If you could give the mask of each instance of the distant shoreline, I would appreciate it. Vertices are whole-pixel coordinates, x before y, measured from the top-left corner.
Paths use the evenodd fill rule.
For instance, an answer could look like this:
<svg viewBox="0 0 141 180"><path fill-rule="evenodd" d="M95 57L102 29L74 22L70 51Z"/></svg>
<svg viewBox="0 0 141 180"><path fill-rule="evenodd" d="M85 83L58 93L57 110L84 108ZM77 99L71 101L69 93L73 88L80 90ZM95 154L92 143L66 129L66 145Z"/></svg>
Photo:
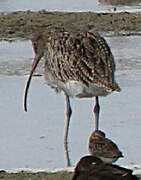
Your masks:
<svg viewBox="0 0 141 180"><path fill-rule="evenodd" d="M14 12L6 14L5 13L1 13L0 18L0 40L7 40L11 38L17 38L22 40L27 39L31 39L32 35L32 33L43 30L44 29L48 27L50 24L52 28L55 27L64 27L68 29L84 29L86 30L93 29L100 32L100 33L104 33L107 35L113 36L124 35L141 35L141 12L118 12L114 13L108 12L95 13L91 12L50 12L43 10L41 11L22 11Z"/></svg>

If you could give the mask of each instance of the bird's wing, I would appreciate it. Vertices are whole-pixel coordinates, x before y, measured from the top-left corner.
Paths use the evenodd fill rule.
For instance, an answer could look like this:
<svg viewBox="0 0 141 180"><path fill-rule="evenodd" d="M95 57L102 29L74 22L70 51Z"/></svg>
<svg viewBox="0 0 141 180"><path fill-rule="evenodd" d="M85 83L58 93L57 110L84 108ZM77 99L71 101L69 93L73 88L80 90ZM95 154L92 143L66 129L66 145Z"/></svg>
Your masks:
<svg viewBox="0 0 141 180"><path fill-rule="evenodd" d="M115 157L119 157L123 155L122 154L117 145L112 141L106 138L105 139L105 152L106 150L108 155L108 153L114 157L115 155Z"/></svg>
<svg viewBox="0 0 141 180"><path fill-rule="evenodd" d="M114 61L113 56L108 45L104 39L99 34L95 33L87 32L83 32L72 34L68 32L63 32L61 33L57 33L54 39L52 36L50 43L50 48L48 49L50 52L51 59L53 60L52 67L52 68L57 69L59 70L55 72L58 79L65 81L71 80L78 81L88 86L92 84L109 89L117 89L114 79L115 64Z"/></svg>

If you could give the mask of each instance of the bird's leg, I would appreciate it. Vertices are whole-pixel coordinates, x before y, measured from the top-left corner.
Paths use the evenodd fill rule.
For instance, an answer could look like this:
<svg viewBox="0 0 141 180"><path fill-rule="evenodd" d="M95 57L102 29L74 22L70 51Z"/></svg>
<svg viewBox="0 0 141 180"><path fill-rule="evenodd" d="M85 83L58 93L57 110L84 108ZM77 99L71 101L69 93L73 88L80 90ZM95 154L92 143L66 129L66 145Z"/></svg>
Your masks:
<svg viewBox="0 0 141 180"><path fill-rule="evenodd" d="M64 143L67 144L68 138L68 133L69 129L70 119L72 113L72 109L71 108L69 96L65 94L66 102L66 120L65 124L66 122L65 130Z"/></svg>
<svg viewBox="0 0 141 180"><path fill-rule="evenodd" d="M95 99L96 102L95 103L94 111L95 119L95 130L98 130L99 128L99 115L100 109L98 96L96 96Z"/></svg>
<svg viewBox="0 0 141 180"><path fill-rule="evenodd" d="M72 109L71 108L69 96L65 94L66 102L66 120L65 125L66 123L65 128L65 133L64 140L65 152L67 160L67 166L70 166L71 165L69 156L68 143L68 134L69 130L70 118L72 113Z"/></svg>

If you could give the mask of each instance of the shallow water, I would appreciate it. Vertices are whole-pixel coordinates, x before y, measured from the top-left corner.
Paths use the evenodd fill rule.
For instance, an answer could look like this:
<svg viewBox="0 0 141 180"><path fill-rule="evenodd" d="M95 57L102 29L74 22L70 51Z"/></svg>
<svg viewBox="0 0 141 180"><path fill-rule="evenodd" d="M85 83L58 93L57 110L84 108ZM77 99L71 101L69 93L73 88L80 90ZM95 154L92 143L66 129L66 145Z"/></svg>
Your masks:
<svg viewBox="0 0 141 180"><path fill-rule="evenodd" d="M57 1L59 0L54 0L50 1L42 0L39 1L35 0L26 0L22 1L12 0L0 0L0 12L6 12L19 11L32 10L36 10L34 11L45 9L51 11L90 11L98 11L109 10L107 9L114 7L111 5L104 5L99 2L101 1L95 0L88 0L87 2L84 0L66 0L68 1L63 0ZM116 6L120 9L125 9L123 8L130 9L135 8L140 9L140 6L139 1L132 6L129 5L131 5L130 3L125 6Z"/></svg>
<svg viewBox="0 0 141 180"><path fill-rule="evenodd" d="M5 41L1 41L0 44L0 61L8 61L12 60L13 61L17 60L19 61L23 61L23 59L27 59L32 58L33 54L32 56L32 50L31 41L19 41L8 43L10 42Z"/></svg>
<svg viewBox="0 0 141 180"><path fill-rule="evenodd" d="M0 144L0 150L1 158L0 165L1 169L6 169L23 167L38 168L49 168L64 167L65 163L63 143L64 121L64 98L62 94L56 95L49 87L45 85L43 79L40 77L34 77L30 90L28 101L28 111L26 114L23 110L22 103L22 98L24 86L27 77L13 76L0 76L0 83L1 84L0 95L1 99L0 104L0 112L1 116L0 120L1 126L0 135L1 139ZM116 142L126 157L117 162L121 164L128 164L132 162L136 164L140 164L140 151L141 145L140 141L141 137L140 130L141 132L141 120L140 122L141 110L140 91L141 85L140 81L141 71L121 71L117 77L119 83L122 88L122 93L115 93L104 98L100 98L101 109L100 124L102 130L106 131L107 136ZM93 128L93 119L92 110L94 99L85 99L81 100L77 99L73 99L72 101L73 115L71 121L69 136L69 142L70 158L73 165L82 155L87 154L87 140L89 135Z"/></svg>
<svg viewBox="0 0 141 180"><path fill-rule="evenodd" d="M84 0L77 0L79 1L71 0L66 0L68 1L62 0L59 1L55 0L49 1L43 0L39 1L31 0L30 1L26 0L22 1L12 0L12 3L11 0L3 0L5 1L0 1L0 11L4 11L9 12L9 11L30 10L39 10L43 9L55 11L55 10L62 11L72 11L95 10L100 8L97 1L98 0L94 1L89 0L86 4Z"/></svg>

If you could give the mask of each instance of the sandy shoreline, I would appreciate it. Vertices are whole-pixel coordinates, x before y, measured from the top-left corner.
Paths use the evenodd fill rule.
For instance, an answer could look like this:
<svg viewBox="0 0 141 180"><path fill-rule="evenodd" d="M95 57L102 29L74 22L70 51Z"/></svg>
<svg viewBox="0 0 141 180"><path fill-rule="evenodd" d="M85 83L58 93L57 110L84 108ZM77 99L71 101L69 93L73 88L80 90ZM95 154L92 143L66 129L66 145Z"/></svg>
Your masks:
<svg viewBox="0 0 141 180"><path fill-rule="evenodd" d="M14 172L10 172L2 171L1 169L0 174L0 178L6 180L24 180L28 179L33 180L61 180L59 179L64 180L69 180L73 177L73 173L72 169L73 169L71 166L71 170L70 172L70 168L63 168L65 169L60 171L59 168L56 172L52 172L44 170L36 170L36 172L34 172L34 169L29 171L27 169L27 171L23 169L24 170L18 171L18 170ZM137 171L133 174L136 174L139 179L141 178L141 172L140 167L138 170L136 166L135 165L133 169L137 169ZM129 168L131 167L126 167Z"/></svg>

